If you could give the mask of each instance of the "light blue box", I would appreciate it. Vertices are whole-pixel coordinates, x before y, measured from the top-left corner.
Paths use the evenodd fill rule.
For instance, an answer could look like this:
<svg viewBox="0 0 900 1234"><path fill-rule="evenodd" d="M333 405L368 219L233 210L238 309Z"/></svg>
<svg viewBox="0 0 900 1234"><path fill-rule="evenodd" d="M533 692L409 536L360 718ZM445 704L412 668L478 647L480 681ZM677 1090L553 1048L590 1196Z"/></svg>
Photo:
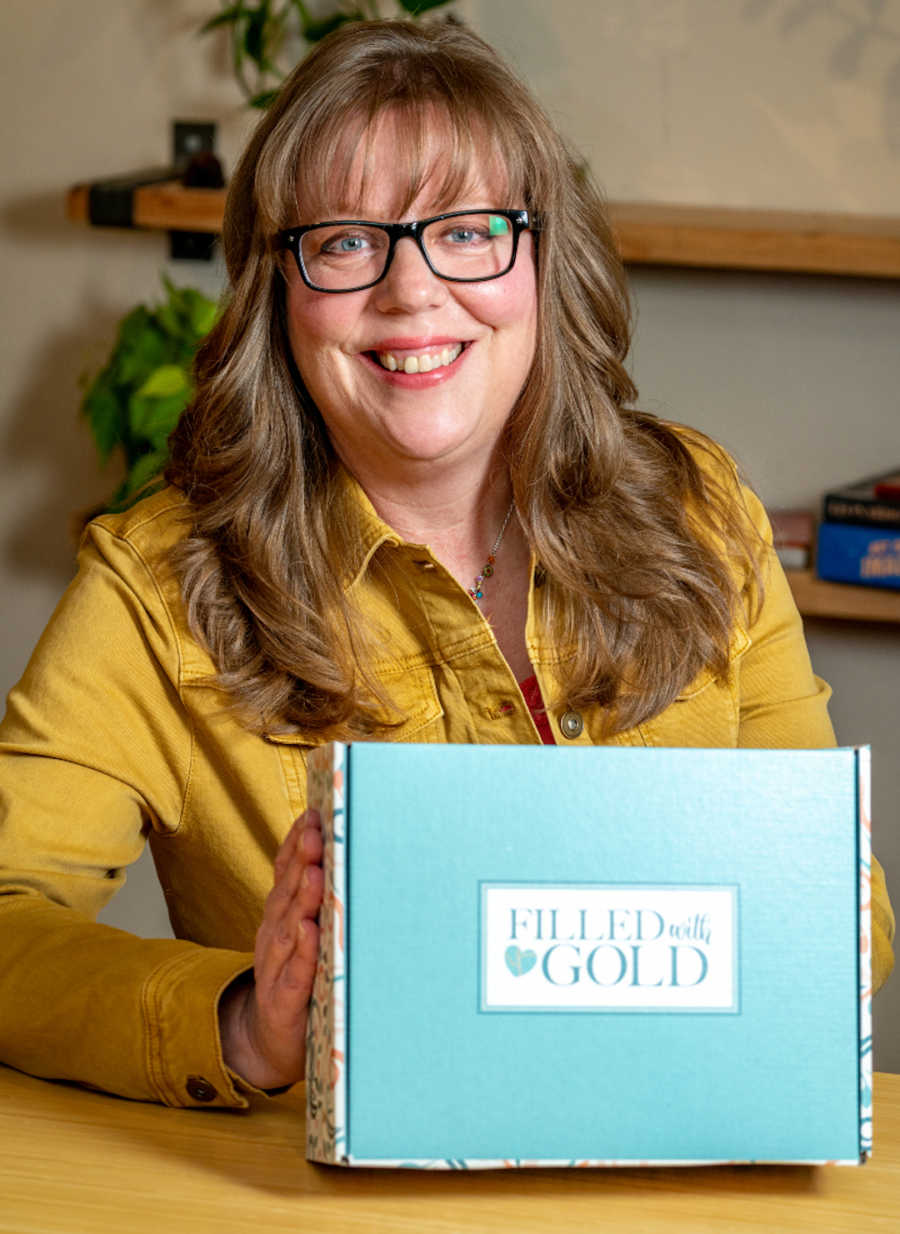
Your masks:
<svg viewBox="0 0 900 1234"><path fill-rule="evenodd" d="M307 1075L307 1157L334 1164L459 1168L546 1165L680 1164L749 1161L858 1164L871 1148L869 750L704 750L335 743L309 755L310 801L322 814L326 848L320 956L310 1018Z"/></svg>

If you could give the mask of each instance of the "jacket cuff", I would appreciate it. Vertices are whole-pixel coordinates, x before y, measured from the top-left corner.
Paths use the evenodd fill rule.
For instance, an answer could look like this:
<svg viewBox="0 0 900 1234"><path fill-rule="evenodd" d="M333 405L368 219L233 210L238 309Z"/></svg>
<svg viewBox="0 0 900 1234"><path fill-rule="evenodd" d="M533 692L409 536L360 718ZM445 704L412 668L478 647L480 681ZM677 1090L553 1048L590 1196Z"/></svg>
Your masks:
<svg viewBox="0 0 900 1234"><path fill-rule="evenodd" d="M142 994L146 1049L145 1060L149 1082L159 1101L171 1106L203 1108L248 1108L248 1095L260 1092L234 1074L224 1063L218 1025L218 1003L220 995L233 980L253 969L252 954L198 947L172 957L153 971L146 981Z"/></svg>

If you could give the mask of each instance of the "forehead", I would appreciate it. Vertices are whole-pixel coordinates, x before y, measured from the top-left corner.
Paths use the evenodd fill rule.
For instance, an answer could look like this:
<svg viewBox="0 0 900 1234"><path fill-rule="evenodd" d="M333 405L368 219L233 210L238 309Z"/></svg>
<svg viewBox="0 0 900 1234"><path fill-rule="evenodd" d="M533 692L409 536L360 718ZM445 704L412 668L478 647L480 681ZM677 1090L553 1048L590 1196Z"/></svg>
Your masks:
<svg viewBox="0 0 900 1234"><path fill-rule="evenodd" d="M431 109L421 109L418 114L389 110L370 122L352 118L334 136L326 158L316 161L317 166L300 165L297 180L297 204L301 223L337 217L363 217L387 221L436 213L459 206L513 206L511 178L494 140L476 123L463 124Z"/></svg>

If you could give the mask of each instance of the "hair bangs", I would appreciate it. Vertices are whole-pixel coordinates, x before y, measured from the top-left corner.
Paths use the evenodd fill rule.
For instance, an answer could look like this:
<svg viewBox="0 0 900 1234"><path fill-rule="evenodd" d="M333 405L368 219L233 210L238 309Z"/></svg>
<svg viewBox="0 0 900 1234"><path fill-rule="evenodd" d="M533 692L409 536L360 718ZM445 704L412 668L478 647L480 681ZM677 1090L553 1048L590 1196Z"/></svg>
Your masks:
<svg viewBox="0 0 900 1234"><path fill-rule="evenodd" d="M305 157L298 151L294 197L295 221L314 222L343 217L370 217L371 208L365 204L376 197L383 202L385 186L392 187L392 195L381 208L388 222L406 217L416 201L424 200L428 212L438 213L465 201L471 205L520 207L521 203L521 172L508 166L496 135L487 130L479 117L434 106L423 109L411 105L391 105L372 118L357 112L325 132L316 158ZM384 161L384 138L389 133L393 160L388 169Z"/></svg>

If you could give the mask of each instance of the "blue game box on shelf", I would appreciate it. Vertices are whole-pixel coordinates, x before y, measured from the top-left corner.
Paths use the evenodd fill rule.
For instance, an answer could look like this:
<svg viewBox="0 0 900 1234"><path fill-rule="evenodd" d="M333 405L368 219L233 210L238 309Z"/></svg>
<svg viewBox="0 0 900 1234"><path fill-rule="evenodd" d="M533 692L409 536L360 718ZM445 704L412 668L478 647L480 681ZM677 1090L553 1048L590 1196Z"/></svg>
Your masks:
<svg viewBox="0 0 900 1234"><path fill-rule="evenodd" d="M760 1162L859 1164L871 1149L871 1042L869 750L752 750L335 743L314 749L308 759L310 804L321 812L325 850L319 957L308 1027L306 1155L312 1160L336 1165L451 1169Z"/></svg>
<svg viewBox="0 0 900 1234"><path fill-rule="evenodd" d="M900 589L900 527L893 531L888 528L824 521L817 530L816 572L821 579L891 589Z"/></svg>

